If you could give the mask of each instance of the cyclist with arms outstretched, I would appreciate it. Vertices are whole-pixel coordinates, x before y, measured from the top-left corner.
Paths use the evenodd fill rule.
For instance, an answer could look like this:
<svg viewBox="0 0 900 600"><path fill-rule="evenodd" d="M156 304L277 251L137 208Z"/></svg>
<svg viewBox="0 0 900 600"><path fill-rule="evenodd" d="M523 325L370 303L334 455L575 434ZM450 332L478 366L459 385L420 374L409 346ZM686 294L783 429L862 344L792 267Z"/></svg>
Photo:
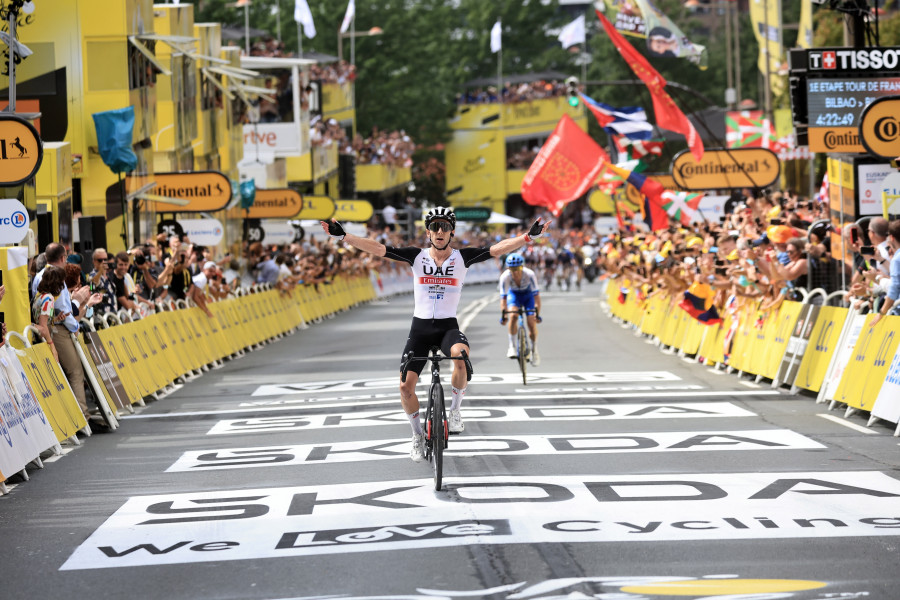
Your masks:
<svg viewBox="0 0 900 600"><path fill-rule="evenodd" d="M411 351L417 356L426 356L432 346L439 346L446 356L458 356L463 351L471 355L468 340L460 330L456 316L462 288L467 271L473 264L513 252L543 233L549 225L535 221L527 234L505 239L489 247L456 249L450 247L456 224L456 216L451 208L437 207L428 212L425 218L426 234L431 244L429 248L408 247L396 248L384 245L374 240L346 233L338 221L320 222L328 234L360 250L379 256L409 264L414 274L414 294L415 308L412 324L402 358ZM424 460L424 435L419 416L419 403L415 388L426 361L422 360L410 363L406 381L400 383L401 403L413 430L411 457L416 462ZM459 433L465 428L460 415L460 406L466 391L467 375L463 361L453 361L453 366L449 428L450 433Z"/></svg>
<svg viewBox="0 0 900 600"><path fill-rule="evenodd" d="M541 320L539 314L541 305L538 282L534 271L524 266L524 257L518 253L512 253L506 257L505 263L507 268L501 275L499 281L499 286L501 309L501 319L499 323L508 325L509 345L507 357L512 358L517 358L516 340L518 324L518 320L515 315L509 315L508 311L516 311L519 307L526 310L526 320L532 347L531 352L531 361L534 366L539 366L540 358L537 349L537 325Z"/></svg>

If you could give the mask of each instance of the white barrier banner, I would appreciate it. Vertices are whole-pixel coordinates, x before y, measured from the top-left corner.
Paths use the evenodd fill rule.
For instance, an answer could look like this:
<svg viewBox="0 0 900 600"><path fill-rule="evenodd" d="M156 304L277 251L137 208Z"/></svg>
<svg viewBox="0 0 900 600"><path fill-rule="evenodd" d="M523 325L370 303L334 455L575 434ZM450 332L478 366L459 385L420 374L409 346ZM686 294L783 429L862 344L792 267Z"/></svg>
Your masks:
<svg viewBox="0 0 900 600"><path fill-rule="evenodd" d="M23 428L30 439L33 446L33 453L30 460L36 457L42 452L58 444L55 434L46 416L38 402L37 397L14 350L8 344L0 348L0 363L3 369L3 375L8 378L12 389L16 408L23 418Z"/></svg>
<svg viewBox="0 0 900 600"><path fill-rule="evenodd" d="M872 415L883 420L894 423L900 423L900 347L898 347L890 366L887 377L881 388L872 410Z"/></svg>
<svg viewBox="0 0 900 600"><path fill-rule="evenodd" d="M823 385L823 394L821 397L825 400L833 400L840 383L843 374L847 366L853 355L853 349L863 329L866 319L866 315L862 315L851 312L848 318L849 323L846 338L842 341L842 345L838 348L836 356L829 372Z"/></svg>

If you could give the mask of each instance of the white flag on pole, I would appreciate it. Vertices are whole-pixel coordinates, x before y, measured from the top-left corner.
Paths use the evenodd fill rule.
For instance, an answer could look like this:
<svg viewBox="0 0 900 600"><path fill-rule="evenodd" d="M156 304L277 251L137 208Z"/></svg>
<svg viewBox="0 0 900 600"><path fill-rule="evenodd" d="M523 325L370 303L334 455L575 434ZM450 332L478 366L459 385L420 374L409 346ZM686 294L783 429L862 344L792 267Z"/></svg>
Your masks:
<svg viewBox="0 0 900 600"><path fill-rule="evenodd" d="M502 47L502 33L501 22L498 20L492 28L490 36L491 52L496 53L500 51Z"/></svg>
<svg viewBox="0 0 900 600"><path fill-rule="evenodd" d="M316 31L311 12L307 2L307 0L295 0L294 20L302 25L303 25L304 35L311 39L315 37Z"/></svg>
<svg viewBox="0 0 900 600"><path fill-rule="evenodd" d="M568 48L573 45L585 42L585 16L582 14L563 28L558 37L564 49Z"/></svg>
<svg viewBox="0 0 900 600"><path fill-rule="evenodd" d="M342 24L340 29L340 33L346 33L348 30L351 22L355 17L355 0L349 0L349 1Z"/></svg>

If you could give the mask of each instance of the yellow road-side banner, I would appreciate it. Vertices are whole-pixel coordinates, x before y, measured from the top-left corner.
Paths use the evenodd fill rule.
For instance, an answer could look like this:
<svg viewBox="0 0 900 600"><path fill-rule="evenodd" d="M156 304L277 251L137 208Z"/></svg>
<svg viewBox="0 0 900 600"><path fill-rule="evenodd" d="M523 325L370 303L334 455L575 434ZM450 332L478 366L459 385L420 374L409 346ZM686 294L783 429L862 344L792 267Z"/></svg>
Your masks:
<svg viewBox="0 0 900 600"><path fill-rule="evenodd" d="M798 387L815 392L819 391L824 380L832 356L837 349L837 344L846 319L848 314L848 308L825 306L820 309L809 342L794 383Z"/></svg>
<svg viewBox="0 0 900 600"><path fill-rule="evenodd" d="M802 307L799 302L784 301L773 323L772 337L770 337L763 353L763 360L761 374L767 378L774 379L777 374L793 330L795 326Z"/></svg>
<svg viewBox="0 0 900 600"><path fill-rule="evenodd" d="M0 312L4 312L4 319L8 331L22 332L26 326L32 323L30 311L28 284L27 247L0 247L0 267L6 292L4 297L0 304Z"/></svg>
<svg viewBox="0 0 900 600"><path fill-rule="evenodd" d="M882 385L886 378L890 362L900 343L900 317L886 317L874 327L869 326L875 315L869 314L862 332L854 347L852 358L842 377L834 399L849 406L863 410L871 411Z"/></svg>

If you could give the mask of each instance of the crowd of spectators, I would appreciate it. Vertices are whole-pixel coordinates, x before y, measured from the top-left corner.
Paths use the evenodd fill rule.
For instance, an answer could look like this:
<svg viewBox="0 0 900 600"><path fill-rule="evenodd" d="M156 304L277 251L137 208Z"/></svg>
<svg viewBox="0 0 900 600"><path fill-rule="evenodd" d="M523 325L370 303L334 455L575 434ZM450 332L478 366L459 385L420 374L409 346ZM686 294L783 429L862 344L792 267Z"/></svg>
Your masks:
<svg viewBox="0 0 900 600"><path fill-rule="evenodd" d="M831 303L857 306L869 301L872 311L897 313L894 303L900 293L900 220L891 223L880 217L867 217L837 228L830 222L828 205L786 192L753 195L746 189L742 198L718 223L696 223L689 227L679 226L656 232L629 232L603 240L600 262L608 272L632 280L641 297L666 291L679 300L687 290L703 299L710 298L719 315L749 300L758 301L761 312L777 308L784 299L802 300L810 290L819 288L832 295ZM846 260L840 255L841 247L832 248L833 234L839 235L847 254ZM822 305L824 296L816 295L810 301Z"/></svg>
<svg viewBox="0 0 900 600"><path fill-rule="evenodd" d="M478 104L502 102L507 103L517 103L566 96L566 83L556 80L539 80L517 84L506 82L499 94L496 86L488 86L484 88L473 88L456 96L456 104Z"/></svg>
<svg viewBox="0 0 900 600"><path fill-rule="evenodd" d="M530 148L524 145L523 147L515 151L509 153L507 159L507 169L527 170L531 165L539 153L540 148L538 147Z"/></svg>

